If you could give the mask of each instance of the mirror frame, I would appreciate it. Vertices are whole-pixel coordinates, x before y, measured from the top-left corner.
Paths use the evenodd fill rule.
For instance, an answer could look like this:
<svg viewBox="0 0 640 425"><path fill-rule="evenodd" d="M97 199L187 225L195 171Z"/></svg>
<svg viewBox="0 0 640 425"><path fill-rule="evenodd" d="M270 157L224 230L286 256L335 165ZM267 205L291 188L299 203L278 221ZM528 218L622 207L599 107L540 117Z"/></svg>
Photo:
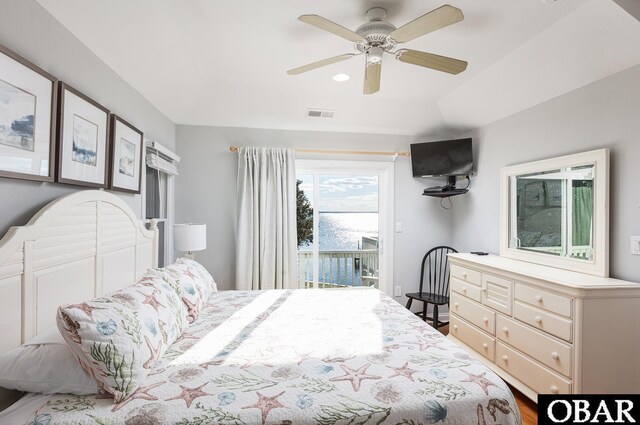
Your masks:
<svg viewBox="0 0 640 425"><path fill-rule="evenodd" d="M609 170L610 156L607 148L506 167L501 168L501 178L500 249L501 256L532 263L603 277L609 277ZM583 260L567 257L563 257L512 248L509 245L510 206L510 179L514 176L549 171L562 168L568 168L581 166L594 164L594 248L592 260Z"/></svg>

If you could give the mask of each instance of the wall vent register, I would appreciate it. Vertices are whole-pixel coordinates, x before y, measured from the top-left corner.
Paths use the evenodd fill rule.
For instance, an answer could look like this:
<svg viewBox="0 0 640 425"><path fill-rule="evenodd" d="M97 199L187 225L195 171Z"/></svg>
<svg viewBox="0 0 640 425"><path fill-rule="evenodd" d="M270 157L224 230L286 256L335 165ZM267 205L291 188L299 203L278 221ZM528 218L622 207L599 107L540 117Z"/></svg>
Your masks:
<svg viewBox="0 0 640 425"><path fill-rule="evenodd" d="M330 118L328 119L334 118L335 111L328 110L310 109L308 110L307 111L307 117L310 118Z"/></svg>

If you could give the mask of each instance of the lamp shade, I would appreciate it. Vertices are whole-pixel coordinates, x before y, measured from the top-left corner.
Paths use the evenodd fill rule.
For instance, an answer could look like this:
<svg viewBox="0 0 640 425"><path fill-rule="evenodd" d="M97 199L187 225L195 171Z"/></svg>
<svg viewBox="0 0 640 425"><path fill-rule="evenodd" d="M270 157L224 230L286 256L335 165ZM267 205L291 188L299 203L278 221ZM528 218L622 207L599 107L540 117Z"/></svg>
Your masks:
<svg viewBox="0 0 640 425"><path fill-rule="evenodd" d="M206 249L206 224L193 224L190 223L186 224L174 224L174 248L176 251L189 252L202 250Z"/></svg>

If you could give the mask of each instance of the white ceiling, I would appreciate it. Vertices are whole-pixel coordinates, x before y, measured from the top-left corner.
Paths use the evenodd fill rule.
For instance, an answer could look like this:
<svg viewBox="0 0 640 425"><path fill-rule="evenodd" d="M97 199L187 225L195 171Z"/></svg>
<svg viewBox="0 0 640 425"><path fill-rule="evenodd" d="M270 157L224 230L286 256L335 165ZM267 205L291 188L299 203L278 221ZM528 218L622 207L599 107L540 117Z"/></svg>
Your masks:
<svg viewBox="0 0 640 425"><path fill-rule="evenodd" d="M470 66L464 73L454 76L398 62L388 55L383 65L381 92L368 96L362 95L364 59L360 57L297 76L287 76L286 69L354 50L350 42L297 21L298 15L315 13L353 29L364 22L364 13L369 7L384 6L389 12L388 21L399 26L443 4L434 0L322 0L281 0L275 1L241 0L220 1L206 0L38 0L48 11L122 77L176 124L184 124L399 134L438 134L453 128L470 127L500 118L528 106L503 95L493 100L495 112L479 118L469 109L486 108L487 99L475 95L481 87L499 91L503 72L507 73L507 89L524 86L537 92L540 84L550 87L531 101L537 103L577 87L574 78L563 78L561 84L549 78L538 78L539 69L528 65L550 63L555 71L562 72L558 59L566 49L580 53L572 56L574 68L582 69L578 83L583 84L640 63L640 52L636 44L612 45L616 58L628 56L627 60L603 61L596 55L588 55L590 43L599 40L598 49L605 48L632 29L640 29L640 25L611 0L561 0L547 4L539 0L453 0L448 3L463 9L465 21L407 43L406 47L467 60ZM588 32L589 25L601 21L600 13L605 13L607 24L614 24L617 30L602 42L600 31ZM305 118L307 108L337 110L333 120ZM553 37L574 34L557 49L544 50L539 47L555 42ZM351 81L336 84L330 77L339 72L351 74Z"/></svg>

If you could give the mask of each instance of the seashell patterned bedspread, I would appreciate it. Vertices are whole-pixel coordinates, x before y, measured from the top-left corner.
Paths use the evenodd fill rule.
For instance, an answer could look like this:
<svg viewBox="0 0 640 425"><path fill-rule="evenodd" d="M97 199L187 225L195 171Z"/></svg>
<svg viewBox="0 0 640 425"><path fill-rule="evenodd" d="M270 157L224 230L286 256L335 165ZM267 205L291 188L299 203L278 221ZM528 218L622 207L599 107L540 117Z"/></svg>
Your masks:
<svg viewBox="0 0 640 425"><path fill-rule="evenodd" d="M500 378L483 365L386 295L374 289L331 289L319 290L220 291L213 294L198 318L169 349L137 391L118 405L104 396L55 395L34 413L29 423L37 425L60 424L196 424L242 425L247 424L317 424L321 425L368 424L415 425L438 424L472 425L497 424L521 424L521 418L512 393Z"/></svg>

